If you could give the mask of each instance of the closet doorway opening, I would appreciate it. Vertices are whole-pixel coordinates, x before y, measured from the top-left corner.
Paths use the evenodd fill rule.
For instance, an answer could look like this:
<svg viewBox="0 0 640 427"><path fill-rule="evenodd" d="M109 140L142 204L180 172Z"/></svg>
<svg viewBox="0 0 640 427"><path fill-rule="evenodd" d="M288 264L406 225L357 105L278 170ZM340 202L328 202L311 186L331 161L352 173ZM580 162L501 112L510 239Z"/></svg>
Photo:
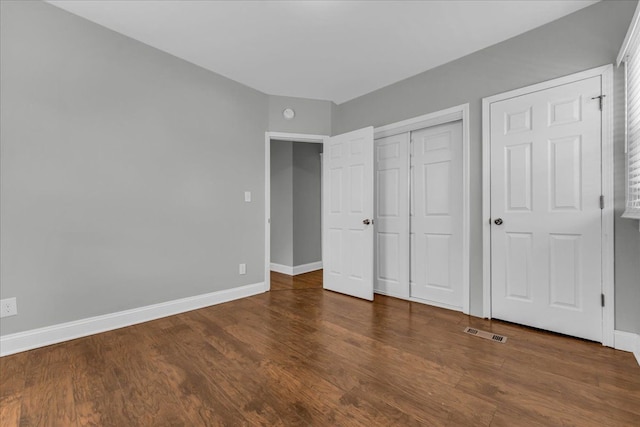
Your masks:
<svg viewBox="0 0 640 427"><path fill-rule="evenodd" d="M323 142L328 136L271 132L267 132L265 138L265 276L265 290L270 290L272 274L279 279L276 287L286 286L294 276L314 272L322 277L322 160Z"/></svg>

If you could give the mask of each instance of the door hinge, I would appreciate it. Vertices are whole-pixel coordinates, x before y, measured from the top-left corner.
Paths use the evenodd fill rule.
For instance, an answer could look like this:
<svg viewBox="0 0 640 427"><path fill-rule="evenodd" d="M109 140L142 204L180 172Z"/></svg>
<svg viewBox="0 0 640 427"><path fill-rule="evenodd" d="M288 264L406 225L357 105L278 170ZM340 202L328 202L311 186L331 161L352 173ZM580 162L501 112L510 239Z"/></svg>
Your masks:
<svg viewBox="0 0 640 427"><path fill-rule="evenodd" d="M593 99L599 99L599 108L602 112L603 106L603 98L607 95L600 95L598 96L590 98Z"/></svg>
<svg viewBox="0 0 640 427"><path fill-rule="evenodd" d="M599 198L600 208L601 210L604 209L604 196L602 195L601 194Z"/></svg>
<svg viewBox="0 0 640 427"><path fill-rule="evenodd" d="M601 294L601 306L604 307L605 305L605 295L603 294Z"/></svg>

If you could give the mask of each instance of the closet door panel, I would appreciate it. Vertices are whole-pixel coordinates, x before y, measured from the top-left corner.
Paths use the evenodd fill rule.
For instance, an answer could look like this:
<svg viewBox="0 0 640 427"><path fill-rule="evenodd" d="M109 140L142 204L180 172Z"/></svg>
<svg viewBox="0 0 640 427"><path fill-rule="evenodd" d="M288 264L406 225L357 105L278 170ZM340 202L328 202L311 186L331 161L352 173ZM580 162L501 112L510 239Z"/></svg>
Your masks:
<svg viewBox="0 0 640 427"><path fill-rule="evenodd" d="M376 212L374 220L375 232L375 259L374 290L379 293L405 298L409 297L409 205L408 173L409 163L409 133L405 133L375 140L375 202Z"/></svg>
<svg viewBox="0 0 640 427"><path fill-rule="evenodd" d="M462 309L462 209L463 205L462 192L462 123L458 121L424 129L411 133L411 209L410 230L412 238L411 249L410 289L411 297L457 309Z"/></svg>

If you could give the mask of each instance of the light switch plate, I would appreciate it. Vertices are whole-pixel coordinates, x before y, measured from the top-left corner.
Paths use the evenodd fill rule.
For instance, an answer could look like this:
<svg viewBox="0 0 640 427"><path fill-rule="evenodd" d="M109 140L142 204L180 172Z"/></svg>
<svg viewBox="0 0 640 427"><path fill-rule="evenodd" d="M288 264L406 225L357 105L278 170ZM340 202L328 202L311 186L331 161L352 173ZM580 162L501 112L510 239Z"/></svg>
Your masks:
<svg viewBox="0 0 640 427"><path fill-rule="evenodd" d="M245 202L251 202L251 192L249 191L245 191L244 194L244 198Z"/></svg>

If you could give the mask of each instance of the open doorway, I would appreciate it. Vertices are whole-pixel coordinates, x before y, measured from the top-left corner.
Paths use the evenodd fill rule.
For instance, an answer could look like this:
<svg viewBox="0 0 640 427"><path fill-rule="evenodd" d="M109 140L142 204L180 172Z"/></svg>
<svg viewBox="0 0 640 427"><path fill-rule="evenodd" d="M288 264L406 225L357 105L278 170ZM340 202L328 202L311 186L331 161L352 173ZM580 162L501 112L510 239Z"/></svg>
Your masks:
<svg viewBox="0 0 640 427"><path fill-rule="evenodd" d="M322 151L325 136L289 134L266 132L266 161L265 212L266 216L265 239L265 284L266 290L317 286L322 287Z"/></svg>
<svg viewBox="0 0 640 427"><path fill-rule="evenodd" d="M271 255L270 264L271 270L292 276L322 269L321 222L321 164L322 144L293 141L271 140Z"/></svg>

